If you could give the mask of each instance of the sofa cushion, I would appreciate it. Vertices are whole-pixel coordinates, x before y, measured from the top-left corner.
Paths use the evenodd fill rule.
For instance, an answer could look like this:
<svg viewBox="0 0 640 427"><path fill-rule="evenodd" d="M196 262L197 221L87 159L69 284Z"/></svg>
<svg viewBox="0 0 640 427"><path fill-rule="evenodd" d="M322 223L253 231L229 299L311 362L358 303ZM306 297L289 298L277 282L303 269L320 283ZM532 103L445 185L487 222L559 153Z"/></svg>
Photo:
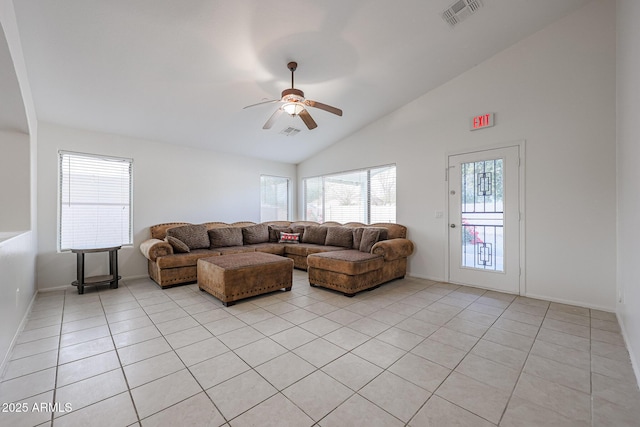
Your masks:
<svg viewBox="0 0 640 427"><path fill-rule="evenodd" d="M257 252L270 253L276 255L285 256L285 246L277 243L266 242L268 243L262 243L256 244L249 246Z"/></svg>
<svg viewBox="0 0 640 427"><path fill-rule="evenodd" d="M326 239L324 244L328 246L337 246L347 248L352 248L353 242L353 232L351 228L335 226L336 227L328 227L327 232Z"/></svg>
<svg viewBox="0 0 640 427"><path fill-rule="evenodd" d="M186 253L190 252L189 246L185 244L185 243L178 239L172 236L167 236L166 241L172 246L174 253Z"/></svg>
<svg viewBox="0 0 640 427"><path fill-rule="evenodd" d="M359 251L369 253L375 243L379 240L380 234L380 229L376 228L365 228L363 231Z"/></svg>
<svg viewBox="0 0 640 427"><path fill-rule="evenodd" d="M225 227L223 228L214 228L209 230L208 232L210 243L211 248L239 246L243 246L243 236L242 229L238 227Z"/></svg>
<svg viewBox="0 0 640 427"><path fill-rule="evenodd" d="M304 234L305 228L305 226L303 225L292 225L288 228L290 228L292 233L298 233L301 241Z"/></svg>
<svg viewBox="0 0 640 427"><path fill-rule="evenodd" d="M328 227L316 226L307 226L304 228L304 232L301 239L302 243L311 243L315 244L324 245L325 243Z"/></svg>
<svg viewBox="0 0 640 427"><path fill-rule="evenodd" d="M295 244L299 244L300 242L300 233L294 233L280 232L280 237L278 242L280 243Z"/></svg>
<svg viewBox="0 0 640 427"><path fill-rule="evenodd" d="M201 258L215 256L219 255L219 252L206 249L199 249L186 253L180 253L159 257L155 260L159 268L173 268L195 266L197 265L197 260Z"/></svg>
<svg viewBox="0 0 640 427"><path fill-rule="evenodd" d="M389 233L387 228L378 226L371 226L365 228L370 229L378 230L379 232L378 242L379 241L386 240L388 239L388 235Z"/></svg>
<svg viewBox="0 0 640 427"><path fill-rule="evenodd" d="M200 249L204 249L209 248L209 238L207 234L207 228L204 224L197 225L188 225L171 228L167 230L167 237L175 237L188 246L189 250Z"/></svg>
<svg viewBox="0 0 640 427"><path fill-rule="evenodd" d="M214 249L219 252L221 255L241 253L250 252L255 252L255 247L253 246L249 246L239 245L241 246L237 246L219 247Z"/></svg>
<svg viewBox="0 0 640 427"><path fill-rule="evenodd" d="M341 250L315 254L312 254L307 257L307 261L309 268L316 268L322 270L332 271L338 273L350 275L358 275L377 270L382 268L384 263L382 256L353 250Z"/></svg>
<svg viewBox="0 0 640 427"><path fill-rule="evenodd" d="M265 224L260 224L252 226L242 228L243 242L246 245L262 243L265 243L269 241L269 227Z"/></svg>
<svg viewBox="0 0 640 427"><path fill-rule="evenodd" d="M358 250L359 250L360 245L362 238L362 236L364 229L363 227L353 228L353 244L352 248Z"/></svg>
<svg viewBox="0 0 640 427"><path fill-rule="evenodd" d="M280 233L282 232L286 232L291 233L292 231L290 227L284 226L268 225L269 231L269 242L275 243L279 241L280 239Z"/></svg>

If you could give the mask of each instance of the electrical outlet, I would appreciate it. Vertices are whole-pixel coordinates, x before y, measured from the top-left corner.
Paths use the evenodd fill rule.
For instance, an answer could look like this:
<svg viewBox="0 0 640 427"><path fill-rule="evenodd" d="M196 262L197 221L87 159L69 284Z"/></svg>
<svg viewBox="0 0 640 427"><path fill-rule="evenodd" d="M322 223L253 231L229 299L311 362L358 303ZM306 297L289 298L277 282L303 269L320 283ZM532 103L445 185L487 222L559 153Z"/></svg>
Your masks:
<svg viewBox="0 0 640 427"><path fill-rule="evenodd" d="M441 211L435 211L434 214L434 218L443 218L443 212Z"/></svg>

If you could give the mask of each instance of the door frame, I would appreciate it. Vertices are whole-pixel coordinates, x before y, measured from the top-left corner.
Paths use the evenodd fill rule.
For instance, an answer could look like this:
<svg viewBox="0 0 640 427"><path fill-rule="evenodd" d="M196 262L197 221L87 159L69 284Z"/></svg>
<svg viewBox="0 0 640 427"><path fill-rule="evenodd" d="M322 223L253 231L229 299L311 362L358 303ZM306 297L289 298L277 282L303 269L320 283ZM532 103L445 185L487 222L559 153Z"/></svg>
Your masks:
<svg viewBox="0 0 640 427"><path fill-rule="evenodd" d="M525 200L525 191L526 139L511 142L479 147L452 150L445 152L445 173L444 192L445 220L443 225L445 236L445 273L446 281L450 283L450 250L449 227L450 222L449 201L449 157L457 155L477 153L490 150L514 147L519 147L519 198L518 203L520 216L519 227L519 258L520 262L519 287L519 295L526 296L526 237L525 233L526 229L525 224L526 219Z"/></svg>

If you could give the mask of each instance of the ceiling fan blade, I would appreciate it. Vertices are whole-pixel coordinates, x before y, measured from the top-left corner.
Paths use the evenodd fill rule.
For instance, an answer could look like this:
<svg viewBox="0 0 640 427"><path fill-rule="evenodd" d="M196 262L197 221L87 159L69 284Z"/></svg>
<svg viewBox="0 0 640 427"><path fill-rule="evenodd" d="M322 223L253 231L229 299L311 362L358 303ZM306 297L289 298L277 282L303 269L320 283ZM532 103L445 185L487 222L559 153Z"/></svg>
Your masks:
<svg viewBox="0 0 640 427"><path fill-rule="evenodd" d="M321 109L339 116L342 116L343 113L342 110L325 104L310 100L305 100L304 103L308 106Z"/></svg>
<svg viewBox="0 0 640 427"><path fill-rule="evenodd" d="M310 115L306 109L303 110L303 111L298 114L308 128L310 130L311 130L317 127L317 123L314 120Z"/></svg>
<svg viewBox="0 0 640 427"><path fill-rule="evenodd" d="M272 115L263 126L263 129L270 129L275 122L280 116L283 112L283 108L278 108Z"/></svg>
<svg viewBox="0 0 640 427"><path fill-rule="evenodd" d="M274 99L276 100L271 100L259 102L260 103L253 104L243 107L243 109L247 109L248 108L265 104L273 103L281 101L281 99Z"/></svg>

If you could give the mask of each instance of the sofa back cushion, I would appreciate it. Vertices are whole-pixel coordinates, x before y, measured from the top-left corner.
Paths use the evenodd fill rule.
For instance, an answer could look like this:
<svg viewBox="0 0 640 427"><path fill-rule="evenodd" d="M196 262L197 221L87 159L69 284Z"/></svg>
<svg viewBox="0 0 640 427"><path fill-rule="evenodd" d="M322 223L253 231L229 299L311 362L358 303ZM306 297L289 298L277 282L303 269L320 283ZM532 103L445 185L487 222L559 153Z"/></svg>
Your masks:
<svg viewBox="0 0 640 427"><path fill-rule="evenodd" d="M347 248L351 248L353 244L353 231L351 228L336 226L332 227L328 227L327 232L326 239L324 244L328 246L337 246Z"/></svg>
<svg viewBox="0 0 640 427"><path fill-rule="evenodd" d="M380 234L380 228L366 228L363 230L361 242L359 247L359 251L369 253L375 243L379 240Z"/></svg>
<svg viewBox="0 0 640 427"><path fill-rule="evenodd" d="M151 226L150 229L151 238L155 239L164 240L167 236L167 231L168 229L186 225L191 225L190 223L184 222L175 222L171 223L164 223Z"/></svg>
<svg viewBox="0 0 640 427"><path fill-rule="evenodd" d="M274 243L279 241L280 239L280 233L283 232L290 233L293 231L287 226L286 226L269 225L269 242L270 242Z"/></svg>
<svg viewBox="0 0 640 427"><path fill-rule="evenodd" d="M303 225L292 224L289 228L290 228L292 233L298 233L301 241L304 235L305 229L306 227Z"/></svg>
<svg viewBox="0 0 640 427"><path fill-rule="evenodd" d="M269 229L268 225L264 224L260 224L242 228L243 242L246 245L254 244L265 243L269 241Z"/></svg>
<svg viewBox="0 0 640 427"><path fill-rule="evenodd" d="M352 248L355 249L359 250L362 237L364 229L363 227L352 228L353 244Z"/></svg>
<svg viewBox="0 0 640 427"><path fill-rule="evenodd" d="M166 231L168 237L173 237L184 243L190 250L199 249L204 249L209 248L209 238L207 234L207 227L203 224L198 225L188 225L170 228Z"/></svg>
<svg viewBox="0 0 640 427"><path fill-rule="evenodd" d="M243 235L242 228L238 227L227 227L223 228L216 228L208 230L208 232L210 243L210 248L222 247L241 246L243 245Z"/></svg>
<svg viewBox="0 0 640 427"><path fill-rule="evenodd" d="M302 243L309 243L321 245L325 244L326 237L327 235L328 227L316 226L307 226L304 228L304 232L301 238Z"/></svg>

